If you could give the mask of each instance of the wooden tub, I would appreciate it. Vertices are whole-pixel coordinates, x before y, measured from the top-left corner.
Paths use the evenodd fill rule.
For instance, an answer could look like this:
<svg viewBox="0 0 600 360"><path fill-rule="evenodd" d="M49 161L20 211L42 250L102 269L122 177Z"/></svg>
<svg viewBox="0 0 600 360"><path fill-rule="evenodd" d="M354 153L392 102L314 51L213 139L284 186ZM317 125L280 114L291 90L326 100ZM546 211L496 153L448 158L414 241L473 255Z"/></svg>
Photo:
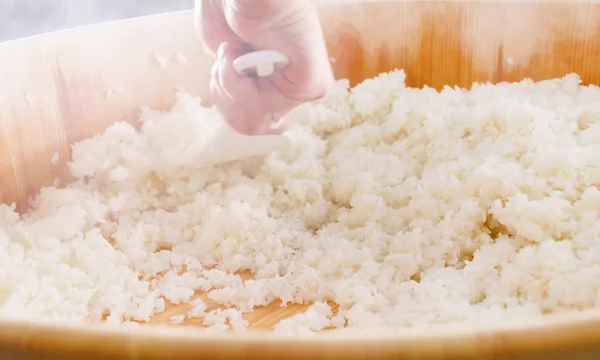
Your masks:
<svg viewBox="0 0 600 360"><path fill-rule="evenodd" d="M83 27L0 44L0 203L17 203L19 210L25 209L28 197L58 178L68 181L69 144L99 133L118 120L134 121L141 105L168 110L178 87L206 99L211 57L203 52L193 27L191 10ZM406 69L408 85L440 88L444 85L468 86L475 81L515 81L527 77L537 80L559 77L571 72L577 72L586 83L600 84L600 2L397 1L342 4L338 2L321 7L321 16L336 77L350 79L352 84L395 68ZM326 334L315 337L283 337L257 331L237 334L209 335L196 326L117 329L95 324L82 326L0 320L0 359L26 354L81 358L88 357L182 359L222 357L277 358L321 357L330 358L495 358L550 354L566 358L579 352L591 354L595 345L600 356L600 310L580 313L548 316L543 323L526 323L483 331L420 332L410 331L357 337ZM275 305L255 311L249 318L253 330L269 329L282 318L303 310L304 306L279 307ZM183 305L170 307L166 312L155 317L154 324L165 324L168 318L189 309ZM49 161L56 152L60 155L60 162L54 166ZM176 61L178 52L188 58L187 64ZM158 65L157 55L167 60L166 68Z"/></svg>

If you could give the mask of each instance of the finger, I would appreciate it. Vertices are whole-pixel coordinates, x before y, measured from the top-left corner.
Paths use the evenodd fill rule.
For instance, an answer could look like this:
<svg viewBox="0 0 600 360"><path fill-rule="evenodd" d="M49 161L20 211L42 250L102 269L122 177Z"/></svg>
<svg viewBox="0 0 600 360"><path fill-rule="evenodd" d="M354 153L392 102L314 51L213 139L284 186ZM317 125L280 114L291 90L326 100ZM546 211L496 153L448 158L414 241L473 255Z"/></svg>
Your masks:
<svg viewBox="0 0 600 360"><path fill-rule="evenodd" d="M272 128L274 116L280 116L287 113L298 104L289 100L276 89L268 78L252 78L237 72L233 66L234 60L251 50L245 43L223 43L219 49L218 56L218 66L216 75L214 91L220 101L219 108L227 121L238 131L249 135L278 134L284 131L282 127Z"/></svg>
<svg viewBox="0 0 600 360"><path fill-rule="evenodd" d="M222 87L219 83L216 76L214 81L211 81L211 94L213 98L213 103L224 119L233 129L239 133L247 135L252 135L253 131L252 129L254 125L247 121L248 117L248 112L243 109L239 104L235 103Z"/></svg>
<svg viewBox="0 0 600 360"><path fill-rule="evenodd" d="M231 30L225 18L222 8L221 1L209 0L195 0L194 17L194 23L196 30L204 45L211 53L216 54L221 43L226 42L235 42L240 41L239 37Z"/></svg>
<svg viewBox="0 0 600 360"><path fill-rule="evenodd" d="M211 93L215 106L219 110L226 121L237 131L244 134L251 134L253 125L248 119L252 110L244 106L244 102L239 103L231 94L232 89L235 94L244 93L251 97L255 94L254 86L251 79L238 74L234 69L230 59L233 55L225 55L229 52L238 53L242 53L243 45L228 43L223 43L219 48L217 55L217 60L213 67L211 75ZM224 73L233 71L233 73L225 75ZM227 84L223 83L226 78Z"/></svg>
<svg viewBox="0 0 600 360"><path fill-rule="evenodd" d="M225 42L220 45L218 52L219 71L218 72L218 80L224 90L233 101L240 103L249 97L257 94L258 90L255 78L253 78L237 72L233 65L234 60L251 50L245 43L237 42Z"/></svg>
<svg viewBox="0 0 600 360"><path fill-rule="evenodd" d="M247 45L229 43L222 46L222 61L219 70L219 80L223 90L238 106L244 104L243 108L246 110L242 117L235 119L230 119L238 128L242 128L245 134L254 135L281 134L286 128L281 126L273 127L280 119L274 118L279 115L287 113L294 105L279 93L268 78L253 78L237 72L233 66L234 60L251 50Z"/></svg>
<svg viewBox="0 0 600 360"><path fill-rule="evenodd" d="M250 36L249 28L257 28L258 24L245 24L244 31L238 35L246 42L259 49L270 48L281 51L289 57L290 63L283 69L274 73L271 77L272 84L284 95L289 99L300 103L320 99L326 95L334 82L334 78L316 6L310 2L302 1L294 7L287 1L281 1L281 6L296 8L287 16L283 17L279 14L277 23L267 22L274 27L268 31L262 31L260 35ZM225 17L230 16L234 10L225 8ZM249 21L248 16L244 17L238 15L235 19ZM257 19L265 22L264 18L258 17ZM233 3L243 3L241 0ZM250 7L244 11L251 11Z"/></svg>
<svg viewBox="0 0 600 360"><path fill-rule="evenodd" d="M238 73L235 69L233 65L234 60L243 55L250 50L245 44L237 43L225 43L220 46L219 52L221 57L219 62L220 64L218 71L218 82L220 85L220 89L232 102L235 108L226 110L228 114L227 119L234 128L243 133L249 135L255 135L264 133L267 129L262 125L269 120L264 108L263 101L257 79Z"/></svg>
<svg viewBox="0 0 600 360"><path fill-rule="evenodd" d="M254 131L256 135L280 135L285 132L285 131L291 122L292 118L291 119L291 114L286 114L276 123L270 122L264 122L255 127L253 131Z"/></svg>
<svg viewBox="0 0 600 360"><path fill-rule="evenodd" d="M287 113L292 108L298 104L290 101L278 91L272 82L271 76L267 77L256 77L238 73L233 66L233 62L241 56L252 50L250 46L244 43L233 44L233 42L222 46L223 52L222 66L219 73L219 80L223 87L234 101L240 104L245 104L247 109L251 111L252 115L256 117L260 117L261 121L271 121L273 116Z"/></svg>
<svg viewBox="0 0 600 360"><path fill-rule="evenodd" d="M273 130L278 131L281 133L285 131L289 126L291 123L293 119L292 114L290 113L286 113L281 119L277 125L277 128Z"/></svg>

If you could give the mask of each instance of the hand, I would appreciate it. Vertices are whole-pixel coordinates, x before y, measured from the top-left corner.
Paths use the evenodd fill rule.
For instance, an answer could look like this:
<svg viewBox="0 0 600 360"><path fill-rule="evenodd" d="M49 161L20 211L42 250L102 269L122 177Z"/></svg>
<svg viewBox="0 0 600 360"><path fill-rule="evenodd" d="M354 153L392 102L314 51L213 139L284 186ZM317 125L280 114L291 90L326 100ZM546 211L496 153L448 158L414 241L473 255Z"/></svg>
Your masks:
<svg viewBox="0 0 600 360"><path fill-rule="evenodd" d="M206 45L218 57L213 67L210 86L213 103L235 130L248 135L282 133L285 129L285 123L276 129L271 129L272 121L277 121L302 103L319 99L327 94L334 81L316 7L313 0L196 0L196 9L195 20L200 35ZM246 53L257 50L277 50L288 56L291 62L283 69L268 77L262 78L239 75L233 68L233 60Z"/></svg>

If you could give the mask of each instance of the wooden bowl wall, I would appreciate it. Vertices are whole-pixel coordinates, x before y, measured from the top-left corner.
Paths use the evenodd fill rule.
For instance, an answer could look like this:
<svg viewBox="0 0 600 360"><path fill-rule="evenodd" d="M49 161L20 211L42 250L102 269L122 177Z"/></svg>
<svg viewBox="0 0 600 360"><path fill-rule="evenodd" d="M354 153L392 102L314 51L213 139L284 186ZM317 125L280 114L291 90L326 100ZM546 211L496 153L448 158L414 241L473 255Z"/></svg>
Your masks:
<svg viewBox="0 0 600 360"><path fill-rule="evenodd" d="M0 44L0 203L15 203L23 211L29 197L58 178L68 182L69 145L99 133L119 119L134 123L141 105L166 110L172 105L178 87L207 100L207 87L212 57L203 52L192 25L192 11L185 11L78 28ZM336 77L350 79L353 84L395 68L405 68L408 85L440 88L445 85L469 86L474 81L515 81L527 77L537 80L559 77L576 71L586 83L600 84L600 2L572 2L400 1L372 2L327 5L321 8L321 17ZM193 327L170 329L157 328L117 329L97 325L81 326L0 320L0 349L9 349L15 354L26 351L84 356L111 355L121 358L193 358L217 356L240 356L268 358L308 356L349 358L379 356L441 357L450 358L527 355L545 350L554 353L586 348L600 341L600 311L590 311L585 313L549 317L541 324L524 324L518 327L479 331L422 333L406 332L368 337L339 336L331 334L315 337L284 338L266 333L208 335ZM254 313L250 318L253 329L269 329L281 319L303 310L302 306L284 308L270 306ZM186 310L185 306L173 306L153 320L159 324ZM185 64L175 61L179 52L189 60ZM57 165L49 162L55 152L61 156ZM166 68L159 66L157 56L167 59Z"/></svg>

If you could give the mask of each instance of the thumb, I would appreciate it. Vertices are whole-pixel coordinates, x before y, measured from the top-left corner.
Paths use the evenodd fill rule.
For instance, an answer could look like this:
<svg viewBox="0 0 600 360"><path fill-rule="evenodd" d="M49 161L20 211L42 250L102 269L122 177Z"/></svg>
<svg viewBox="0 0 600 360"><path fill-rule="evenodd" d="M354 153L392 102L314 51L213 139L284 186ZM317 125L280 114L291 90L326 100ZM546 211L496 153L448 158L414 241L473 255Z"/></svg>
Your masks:
<svg viewBox="0 0 600 360"><path fill-rule="evenodd" d="M233 65L233 61L247 52L248 48L245 44L230 42L224 42L219 47L217 54L217 59L211 75L211 93L213 102L216 107L221 113L229 124L237 131L244 134L250 134L253 130L253 125L251 121L248 122L249 110L246 105L256 91L256 87L253 79L237 73Z"/></svg>

